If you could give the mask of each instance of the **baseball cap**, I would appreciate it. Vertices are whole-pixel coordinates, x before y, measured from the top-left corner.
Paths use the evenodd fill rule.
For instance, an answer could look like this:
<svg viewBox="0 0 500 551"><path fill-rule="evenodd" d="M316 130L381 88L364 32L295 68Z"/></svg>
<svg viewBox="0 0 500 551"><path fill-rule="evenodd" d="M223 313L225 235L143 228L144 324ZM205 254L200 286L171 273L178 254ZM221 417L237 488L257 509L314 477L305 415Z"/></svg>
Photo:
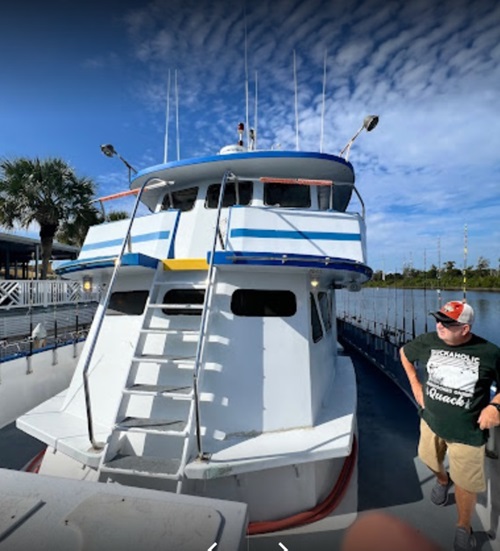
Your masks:
<svg viewBox="0 0 500 551"><path fill-rule="evenodd" d="M445 322L456 322L456 323L472 325L474 318L474 313L473 309L469 304L459 301L451 301L442 306L439 311L429 313L438 321Z"/></svg>

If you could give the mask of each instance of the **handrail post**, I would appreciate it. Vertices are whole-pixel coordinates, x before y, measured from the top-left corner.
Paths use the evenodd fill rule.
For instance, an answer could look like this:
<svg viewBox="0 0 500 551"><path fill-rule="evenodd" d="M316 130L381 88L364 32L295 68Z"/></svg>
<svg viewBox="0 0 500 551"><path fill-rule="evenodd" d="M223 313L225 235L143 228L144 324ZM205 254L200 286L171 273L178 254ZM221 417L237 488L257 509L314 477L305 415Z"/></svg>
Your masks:
<svg viewBox="0 0 500 551"><path fill-rule="evenodd" d="M111 295L111 292L127 246L131 235L131 231L144 189L152 180L159 179L156 177L151 177L143 183L136 198L127 230L122 243L120 251L115 260L114 267L108 286L107 292L100 311L99 312L96 326L92 340L90 344L88 353L85 359L83 370L83 383L87 416L88 435L92 446L95 450L103 449L104 444L95 441L92 418L91 404L89 386L88 371L98 338L104 319Z"/></svg>
<svg viewBox="0 0 500 551"><path fill-rule="evenodd" d="M207 278L207 288L204 299L202 318L200 324L200 334L197 345L194 373L193 376L193 388L195 404L195 415L196 439L199 459L204 459L201 436L201 427L199 397L198 385L200 366L204 348L204 344L208 317L207 310L211 300L212 281L214 268L214 259L220 227L221 212L226 184L229 178L234 175L228 169L224 174L221 182L220 193L218 202L216 222Z"/></svg>

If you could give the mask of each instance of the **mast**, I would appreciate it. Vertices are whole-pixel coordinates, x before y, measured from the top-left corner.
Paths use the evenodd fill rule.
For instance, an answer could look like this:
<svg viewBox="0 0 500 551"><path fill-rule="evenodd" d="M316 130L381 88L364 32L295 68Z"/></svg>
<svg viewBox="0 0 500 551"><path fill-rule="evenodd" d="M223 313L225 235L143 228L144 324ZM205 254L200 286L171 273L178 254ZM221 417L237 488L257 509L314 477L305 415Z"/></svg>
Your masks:
<svg viewBox="0 0 500 551"><path fill-rule="evenodd" d="M298 95L297 80L296 57L296 53L294 48L293 53L293 66L294 78L295 100L295 115L296 137L296 150L299 151L299 130L298 107Z"/></svg>
<svg viewBox="0 0 500 551"><path fill-rule="evenodd" d="M467 266L468 244L468 231L467 224L465 224L464 227L464 252L463 275L463 301L465 304L466 300L467 278Z"/></svg>
<svg viewBox="0 0 500 551"><path fill-rule="evenodd" d="M164 155L163 162L167 164L168 158L168 140L169 120L170 98L171 72L169 68L168 73L167 90L166 113L165 129L164 148Z"/></svg>
<svg viewBox="0 0 500 551"><path fill-rule="evenodd" d="M177 68L175 71L175 86L176 108L176 131L177 153L177 160L180 160L180 147L179 124L179 106L178 89L177 72Z"/></svg>
<svg viewBox="0 0 500 551"><path fill-rule="evenodd" d="M321 126L320 135L320 151L322 154L323 150L324 128L325 107L326 99L326 86L327 64L327 51L325 48L324 59L323 85L322 100Z"/></svg>

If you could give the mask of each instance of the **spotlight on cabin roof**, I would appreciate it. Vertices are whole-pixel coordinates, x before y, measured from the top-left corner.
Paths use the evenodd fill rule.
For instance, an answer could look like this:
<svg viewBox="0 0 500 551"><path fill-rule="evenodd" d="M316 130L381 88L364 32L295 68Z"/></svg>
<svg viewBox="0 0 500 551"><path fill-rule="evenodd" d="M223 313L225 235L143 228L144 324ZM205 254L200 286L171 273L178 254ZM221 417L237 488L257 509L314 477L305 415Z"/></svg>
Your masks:
<svg viewBox="0 0 500 551"><path fill-rule="evenodd" d="M112 157L116 155L117 153L113 146L110 144L104 144L100 146L102 153L108 157Z"/></svg>
<svg viewBox="0 0 500 551"><path fill-rule="evenodd" d="M365 129L369 132L374 129L377 125L380 118L376 115L370 115L365 117L363 125Z"/></svg>
<svg viewBox="0 0 500 551"><path fill-rule="evenodd" d="M109 144L104 144L100 146L100 148L102 153L108 157L112 157L117 156L123 163L128 169L129 173L129 181L131 176L131 172L137 173L137 170L129 164L127 160L122 157L115 149L113 145Z"/></svg>
<svg viewBox="0 0 500 551"><path fill-rule="evenodd" d="M364 118L363 124L359 130L355 134L341 151L339 155L343 157L345 153L345 160L347 161L352 144L362 131L365 130L368 132L372 131L377 125L379 121L379 117L376 115L369 115Z"/></svg>

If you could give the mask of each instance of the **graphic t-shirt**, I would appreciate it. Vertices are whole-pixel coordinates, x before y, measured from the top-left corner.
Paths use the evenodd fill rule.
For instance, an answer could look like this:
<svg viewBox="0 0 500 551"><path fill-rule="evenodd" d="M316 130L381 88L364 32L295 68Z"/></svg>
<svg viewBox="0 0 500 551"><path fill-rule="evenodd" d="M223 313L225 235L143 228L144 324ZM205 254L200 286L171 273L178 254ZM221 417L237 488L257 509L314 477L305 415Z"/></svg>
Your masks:
<svg viewBox="0 0 500 551"><path fill-rule="evenodd" d="M436 332L424 334L404 345L404 352L408 360L413 363L418 361L420 366L426 370L423 375L424 395L424 409L422 413L423 418L435 433L446 440L479 446L487 441L488 431L480 429L477 423L480 412L490 401L490 389L493 382L500 388L500 348L482 338L475 335L466 343L458 346L449 346L440 339Z"/></svg>

